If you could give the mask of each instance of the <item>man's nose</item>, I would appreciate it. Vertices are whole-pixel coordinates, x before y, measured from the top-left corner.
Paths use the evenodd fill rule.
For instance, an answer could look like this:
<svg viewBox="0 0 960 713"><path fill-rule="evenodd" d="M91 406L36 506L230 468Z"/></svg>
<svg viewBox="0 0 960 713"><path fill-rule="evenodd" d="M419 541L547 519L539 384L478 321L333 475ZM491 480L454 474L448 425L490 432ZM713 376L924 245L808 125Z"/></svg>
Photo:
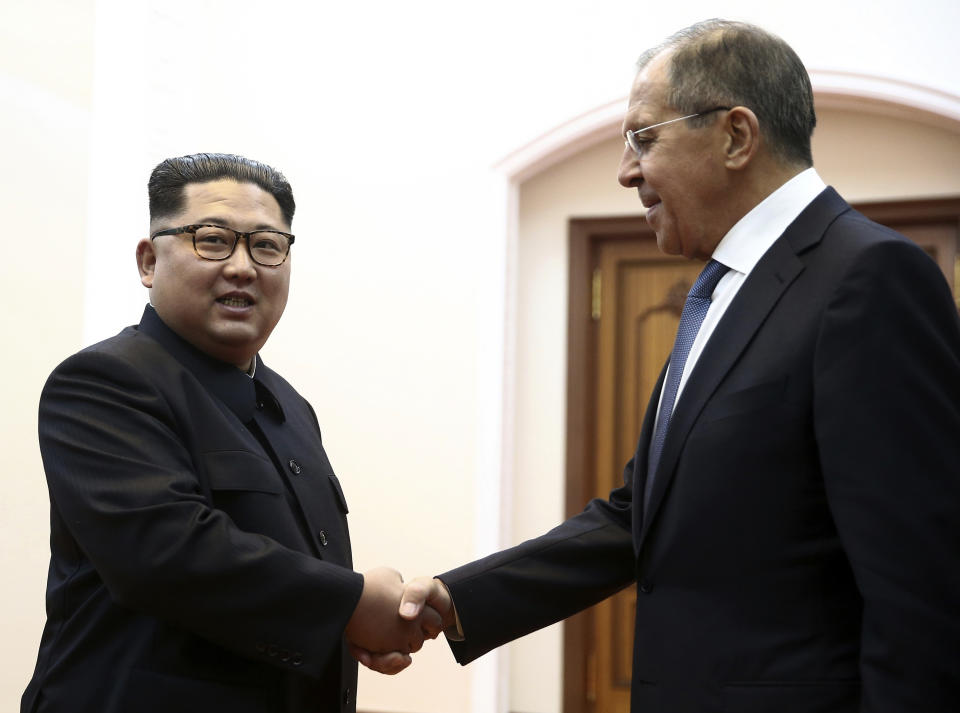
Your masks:
<svg viewBox="0 0 960 713"><path fill-rule="evenodd" d="M640 162L635 152L627 144L624 147L618 172L618 181L623 187L630 188L638 186L642 178L642 173L640 169Z"/></svg>
<svg viewBox="0 0 960 713"><path fill-rule="evenodd" d="M226 260L225 271L229 276L234 276L250 279L256 277L256 263L253 261L248 248L248 239L244 236L240 236L234 250L232 255Z"/></svg>

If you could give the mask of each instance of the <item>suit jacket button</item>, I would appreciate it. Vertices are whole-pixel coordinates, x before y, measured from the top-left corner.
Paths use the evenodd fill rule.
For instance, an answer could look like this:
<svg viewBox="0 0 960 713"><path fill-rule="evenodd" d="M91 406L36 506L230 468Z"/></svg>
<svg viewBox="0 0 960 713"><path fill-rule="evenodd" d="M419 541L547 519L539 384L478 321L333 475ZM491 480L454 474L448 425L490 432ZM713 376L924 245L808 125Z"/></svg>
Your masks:
<svg viewBox="0 0 960 713"><path fill-rule="evenodd" d="M328 544L327 535L326 537L325 531L321 530L318 535L318 537L322 546L326 547Z"/></svg>
<svg viewBox="0 0 960 713"><path fill-rule="evenodd" d="M639 584L638 589L641 593L646 594L650 593L652 591L653 587L652 583L648 581L641 581Z"/></svg>
<svg viewBox="0 0 960 713"><path fill-rule="evenodd" d="M273 657L277 656L278 652L278 647L276 644L272 644L267 647L267 652L269 656Z"/></svg>
<svg viewBox="0 0 960 713"><path fill-rule="evenodd" d="M280 653L280 660L283 662L288 662L291 657L291 652L283 648Z"/></svg>
<svg viewBox="0 0 960 713"><path fill-rule="evenodd" d="M301 652L294 652L292 658L291 662L293 666L300 666L303 662L303 658Z"/></svg>
<svg viewBox="0 0 960 713"><path fill-rule="evenodd" d="M302 469L299 463L294 459L290 459L288 463L289 468L293 474L297 475L301 474Z"/></svg>

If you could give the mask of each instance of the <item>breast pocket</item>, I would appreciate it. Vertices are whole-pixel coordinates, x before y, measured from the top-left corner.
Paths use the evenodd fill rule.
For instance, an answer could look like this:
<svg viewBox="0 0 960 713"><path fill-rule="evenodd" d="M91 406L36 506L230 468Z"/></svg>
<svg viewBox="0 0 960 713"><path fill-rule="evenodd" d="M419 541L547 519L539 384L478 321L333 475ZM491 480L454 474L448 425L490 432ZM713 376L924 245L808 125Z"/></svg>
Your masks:
<svg viewBox="0 0 960 713"><path fill-rule="evenodd" d="M280 495L283 488L272 462L249 451L232 451L215 451L203 453L202 456L211 490L218 491L245 491Z"/></svg>
<svg viewBox="0 0 960 713"><path fill-rule="evenodd" d="M284 491L284 486L272 462L251 452L245 451L210 451L202 454L203 465L210 490L213 507L226 513L241 530L269 535L276 539L286 539L294 534L291 513Z"/></svg>

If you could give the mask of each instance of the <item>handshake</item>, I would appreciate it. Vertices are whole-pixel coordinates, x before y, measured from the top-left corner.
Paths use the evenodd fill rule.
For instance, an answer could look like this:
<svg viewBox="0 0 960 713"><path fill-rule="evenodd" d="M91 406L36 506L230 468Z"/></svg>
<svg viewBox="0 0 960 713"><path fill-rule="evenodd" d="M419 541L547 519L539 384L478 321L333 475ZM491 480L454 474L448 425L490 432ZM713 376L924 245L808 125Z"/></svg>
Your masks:
<svg viewBox="0 0 960 713"><path fill-rule="evenodd" d="M434 639L442 632L455 625L455 612L449 592L439 580L428 577L418 578L405 585L399 572L382 566L365 573L361 597L345 629L345 636L350 652L357 661L370 669L386 674L395 674L412 664L411 654L420 650L425 639Z"/></svg>

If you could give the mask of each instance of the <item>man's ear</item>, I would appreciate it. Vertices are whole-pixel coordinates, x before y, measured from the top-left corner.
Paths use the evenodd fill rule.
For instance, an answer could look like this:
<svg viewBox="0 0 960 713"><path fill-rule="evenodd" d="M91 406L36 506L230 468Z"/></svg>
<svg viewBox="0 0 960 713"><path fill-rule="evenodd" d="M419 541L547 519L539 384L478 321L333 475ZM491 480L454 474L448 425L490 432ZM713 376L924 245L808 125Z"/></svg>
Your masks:
<svg viewBox="0 0 960 713"><path fill-rule="evenodd" d="M725 153L725 162L728 169L735 170L742 170L747 166L758 152L760 145L759 121L753 111L743 106L736 106L728 111L724 120L727 137L727 143Z"/></svg>
<svg viewBox="0 0 960 713"><path fill-rule="evenodd" d="M148 238L143 238L138 242L136 250L136 257L142 285L150 289L153 285L153 280L156 263L156 253L153 241Z"/></svg>

